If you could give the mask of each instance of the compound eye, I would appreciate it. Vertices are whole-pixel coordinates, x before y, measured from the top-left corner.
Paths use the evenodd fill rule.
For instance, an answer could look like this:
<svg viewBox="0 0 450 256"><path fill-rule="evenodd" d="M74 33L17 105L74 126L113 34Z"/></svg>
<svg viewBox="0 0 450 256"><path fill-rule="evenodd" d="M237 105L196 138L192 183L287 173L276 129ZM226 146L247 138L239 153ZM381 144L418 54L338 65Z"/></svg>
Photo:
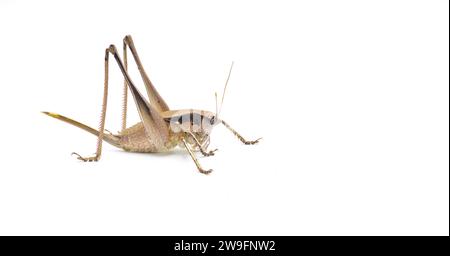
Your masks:
<svg viewBox="0 0 450 256"><path fill-rule="evenodd" d="M215 117L212 117L210 120L211 125L213 125L215 122Z"/></svg>

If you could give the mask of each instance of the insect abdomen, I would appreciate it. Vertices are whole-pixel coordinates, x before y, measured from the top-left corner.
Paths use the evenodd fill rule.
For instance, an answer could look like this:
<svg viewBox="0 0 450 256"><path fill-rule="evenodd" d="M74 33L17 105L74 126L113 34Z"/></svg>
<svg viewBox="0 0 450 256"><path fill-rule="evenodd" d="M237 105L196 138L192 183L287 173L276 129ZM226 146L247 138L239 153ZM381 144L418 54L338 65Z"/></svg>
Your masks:
<svg viewBox="0 0 450 256"><path fill-rule="evenodd" d="M121 132L119 136L120 140L120 147L124 149L125 151L136 152L148 153L165 152L171 149L171 147L158 147L154 145L147 135L144 127L142 121L128 128Z"/></svg>

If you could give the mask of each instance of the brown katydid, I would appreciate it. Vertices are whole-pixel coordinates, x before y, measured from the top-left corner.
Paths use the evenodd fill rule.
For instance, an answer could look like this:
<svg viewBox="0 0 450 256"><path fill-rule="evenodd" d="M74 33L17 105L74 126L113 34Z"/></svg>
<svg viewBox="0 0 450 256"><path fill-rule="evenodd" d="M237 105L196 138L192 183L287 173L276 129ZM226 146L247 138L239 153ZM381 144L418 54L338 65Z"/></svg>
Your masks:
<svg viewBox="0 0 450 256"><path fill-rule="evenodd" d="M216 112L192 109L171 110L150 81L142 65L131 36L127 35L123 40L123 63L115 46L111 44L105 51L105 62L104 90L99 131L88 126L61 115L49 112L43 112L44 114L76 126L98 137L96 155L89 157L84 157L74 152L78 159L87 162L100 160L102 150L102 142L105 141L110 144L126 151L137 152L166 152L178 146L184 147L188 152L195 163L199 171L204 174L209 174L212 170L206 170L202 168L194 152L199 151L205 156L212 156L216 150L208 151L211 131L214 126L220 123L230 130L235 136L245 144L249 145L257 143L261 138L253 141L247 141L227 123L219 118L220 111L218 107L217 94L215 94L216 102ZM108 90L109 54L113 55L124 77L122 124L122 130L117 134L105 133L105 120L107 104ZM148 100L137 90L128 73L127 52L128 47L131 52L136 63L147 92ZM126 128L127 108L127 99L128 89L132 93L141 121L130 127ZM223 100L226 89L233 65L232 64L227 78L222 96L220 109L222 108Z"/></svg>

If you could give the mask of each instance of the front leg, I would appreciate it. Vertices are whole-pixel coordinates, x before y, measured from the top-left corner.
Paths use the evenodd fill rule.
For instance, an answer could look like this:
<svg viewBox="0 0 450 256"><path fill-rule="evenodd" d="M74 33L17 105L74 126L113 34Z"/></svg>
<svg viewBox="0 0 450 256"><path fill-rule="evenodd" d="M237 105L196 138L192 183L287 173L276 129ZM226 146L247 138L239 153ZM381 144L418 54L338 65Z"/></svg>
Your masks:
<svg viewBox="0 0 450 256"><path fill-rule="evenodd" d="M206 146L204 149L202 145L195 136L192 132L187 132L187 134L189 134L194 140L197 146L202 154L207 157L209 156L213 156L215 151L219 150L218 149L210 150L211 151L206 151Z"/></svg>
<svg viewBox="0 0 450 256"><path fill-rule="evenodd" d="M257 143L263 138L259 138L255 140L251 141L249 141L242 137L237 131L232 128L229 124L222 120L221 123L235 135L240 141L246 145L252 145Z"/></svg>
<svg viewBox="0 0 450 256"><path fill-rule="evenodd" d="M203 155L207 157L209 156L213 156L215 155L214 151L215 153L218 149L217 148L213 150L211 150L207 152L206 153L202 147L200 147L200 151Z"/></svg>

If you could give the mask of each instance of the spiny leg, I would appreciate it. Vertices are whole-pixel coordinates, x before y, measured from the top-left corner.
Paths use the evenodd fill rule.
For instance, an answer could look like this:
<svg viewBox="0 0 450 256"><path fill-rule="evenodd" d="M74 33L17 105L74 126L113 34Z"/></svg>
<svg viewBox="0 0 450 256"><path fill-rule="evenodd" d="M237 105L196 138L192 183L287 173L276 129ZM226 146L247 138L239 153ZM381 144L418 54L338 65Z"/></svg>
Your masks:
<svg viewBox="0 0 450 256"><path fill-rule="evenodd" d="M151 104L157 111L162 112L169 110L169 107L153 85L145 71L138 54L132 38L130 35L124 36L123 42L124 54L126 54L126 50L127 46L129 47L134 59L146 88L147 93L149 101ZM126 55L124 55L125 61L126 59Z"/></svg>
<svg viewBox="0 0 450 256"><path fill-rule="evenodd" d="M169 128L166 122L157 109L149 102L145 99L136 87L132 81L129 75L125 69L124 65L119 55L118 55L116 47L111 44L107 51L113 55L120 70L132 95L142 123L144 127L147 138L152 146L153 147L158 150L167 150L166 146L170 139Z"/></svg>
<svg viewBox="0 0 450 256"><path fill-rule="evenodd" d="M128 87L126 79L124 78L123 94L122 111L122 124L121 129L123 132L126 128L127 116L127 109L128 91ZM127 52L127 48L125 42L123 44L123 52L124 64L124 68L127 73L128 70Z"/></svg>
<svg viewBox="0 0 450 256"><path fill-rule="evenodd" d="M167 141L169 135L167 125L156 109L152 106L149 103L139 92L131 80L120 58L117 53L117 49L113 44L105 50L105 76L104 93L101 118L97 146L97 150L94 156L90 157L83 157L79 154L74 152L73 154L83 161L98 161L100 158L102 150L102 144L104 136L104 131L106 112L108 89L109 58L109 54L112 54L116 60L119 67L125 79L125 81L132 93L142 122L146 132L155 147L159 148L163 148Z"/></svg>
<svg viewBox="0 0 450 256"><path fill-rule="evenodd" d="M211 173L213 171L212 169L206 170L203 169L198 161L198 160L195 155L189 147L189 146L185 140L186 139L182 139L182 141L186 149L189 153L191 157L196 165L200 173L207 174Z"/></svg>
<svg viewBox="0 0 450 256"><path fill-rule="evenodd" d="M210 136L208 136L206 141L204 141L202 145L203 147L203 148L207 149L209 147L210 141ZM213 150L215 151L219 150L217 149Z"/></svg>
<svg viewBox="0 0 450 256"><path fill-rule="evenodd" d="M187 132L194 140L200 151L204 156L213 156L215 151L219 150L217 149L211 150L207 152L206 151L203 147L202 145L195 136L192 132Z"/></svg>
<svg viewBox="0 0 450 256"><path fill-rule="evenodd" d="M229 124L222 120L222 124L227 128L242 142L247 145L252 145L258 143L261 138L255 139L257 140L249 141L245 140L237 131L232 128Z"/></svg>
<svg viewBox="0 0 450 256"><path fill-rule="evenodd" d="M76 155L79 160L91 162L92 161L97 161L100 159L102 150L102 145L104 134L105 119L106 115L107 103L108 89L109 67L109 48L105 50L105 60L104 64L105 66L104 71L105 69L104 78L104 90L102 107L100 120L99 131L97 142L97 147L95 155L90 157L83 157L77 153L73 152L72 155Z"/></svg>

